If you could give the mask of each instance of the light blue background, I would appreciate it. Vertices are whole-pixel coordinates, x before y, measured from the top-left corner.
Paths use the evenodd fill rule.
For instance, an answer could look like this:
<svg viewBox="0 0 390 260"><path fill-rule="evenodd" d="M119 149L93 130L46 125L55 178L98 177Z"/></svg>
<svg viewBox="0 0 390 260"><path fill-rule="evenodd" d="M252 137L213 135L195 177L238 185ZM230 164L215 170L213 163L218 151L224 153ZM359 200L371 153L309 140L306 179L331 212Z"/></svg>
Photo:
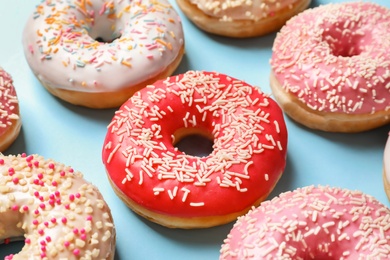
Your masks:
<svg viewBox="0 0 390 260"><path fill-rule="evenodd" d="M27 18L33 11L38 0L1 0L0 15L0 65L13 76L20 102L23 125L20 135L12 147L7 150L4 154L37 153L64 163L84 173L85 178L99 187L111 209L117 229L117 248L116 259L218 259L220 246L233 224L202 230L174 230L165 228L140 218L127 208L114 193L108 182L101 159L101 149L107 126L111 119L115 110L95 110L78 107L65 103L50 95L34 77L24 58L21 42L22 31ZM283 176L269 198L273 197L282 192L306 185L317 184L337 186L352 189L357 189L374 196L386 205L390 206L383 189L382 176L383 150L390 126L385 126L372 131L356 134L342 134L313 131L298 125L286 117L289 136L287 166ZM275 33L262 37L250 39L230 39L207 34L192 25L177 7L176 2L170 1L182 17L185 35L186 53L180 66L175 73L182 73L188 70L207 70L221 72L246 81L261 88L265 93L270 93L269 81L271 49ZM0 246L0 257L17 252L21 249L22 243ZM376 0L375 2L390 8L390 0ZM314 0L311 6L318 6L332 1Z"/></svg>

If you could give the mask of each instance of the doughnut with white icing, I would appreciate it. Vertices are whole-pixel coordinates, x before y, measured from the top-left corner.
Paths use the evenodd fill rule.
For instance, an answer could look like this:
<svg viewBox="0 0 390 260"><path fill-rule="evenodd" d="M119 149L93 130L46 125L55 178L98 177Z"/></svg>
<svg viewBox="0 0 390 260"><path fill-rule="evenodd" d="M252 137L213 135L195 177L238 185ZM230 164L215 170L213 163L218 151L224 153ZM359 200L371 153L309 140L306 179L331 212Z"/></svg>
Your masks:
<svg viewBox="0 0 390 260"><path fill-rule="evenodd" d="M98 189L93 185L85 180L80 172L74 170L70 167L38 155L21 155L0 156L0 243L17 238L23 238L25 244L21 251L14 255L10 255L5 259L29 259L33 260L42 259L113 259L115 252L116 233L112 216L109 208Z"/></svg>
<svg viewBox="0 0 390 260"><path fill-rule="evenodd" d="M26 23L23 34L23 46L26 59L31 69L41 83L52 94L68 102L78 105L94 108L101 108L118 107L136 91L157 80L171 75L181 61L184 51L184 37L180 18L171 5L165 0L142 0L138 1L124 0L72 0L68 1L41 1Z"/></svg>

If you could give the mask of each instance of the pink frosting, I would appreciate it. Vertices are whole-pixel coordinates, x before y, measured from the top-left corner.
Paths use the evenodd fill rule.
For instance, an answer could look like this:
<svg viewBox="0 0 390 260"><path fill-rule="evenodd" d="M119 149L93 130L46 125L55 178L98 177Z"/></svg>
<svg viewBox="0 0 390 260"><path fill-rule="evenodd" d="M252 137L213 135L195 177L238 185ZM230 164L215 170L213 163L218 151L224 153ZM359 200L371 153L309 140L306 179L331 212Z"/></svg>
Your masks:
<svg viewBox="0 0 390 260"><path fill-rule="evenodd" d="M271 61L272 69L277 79L284 89L294 95L309 107L315 110L329 112L365 114L390 109L390 43L389 39L390 31L390 10L377 4L360 2L357 3L330 4L307 10L291 19L281 30L275 39Z"/></svg>
<svg viewBox="0 0 390 260"><path fill-rule="evenodd" d="M251 211L246 215L239 218L222 246L220 259L346 259L387 259L390 254L390 235L389 222L390 210L374 198L358 191L335 188L310 186L284 193L270 201L263 202L261 206Z"/></svg>

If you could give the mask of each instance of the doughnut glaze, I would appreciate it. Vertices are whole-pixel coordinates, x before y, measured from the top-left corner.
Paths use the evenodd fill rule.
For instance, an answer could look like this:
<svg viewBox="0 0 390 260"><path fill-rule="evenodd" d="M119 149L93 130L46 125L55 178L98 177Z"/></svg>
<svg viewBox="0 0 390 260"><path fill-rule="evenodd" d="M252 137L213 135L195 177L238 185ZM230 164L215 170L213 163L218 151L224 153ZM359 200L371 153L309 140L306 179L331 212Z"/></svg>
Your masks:
<svg viewBox="0 0 390 260"><path fill-rule="evenodd" d="M272 58L270 62L272 67L271 84L275 97L290 116L298 121L312 120L314 122L302 122L312 128L334 131L360 131L367 130L390 122L390 55L389 51L390 45L390 10L377 4L366 2L347 2L349 3L329 4L304 11L288 21L278 34L274 42ZM349 121L350 126L345 130L345 121Z"/></svg>
<svg viewBox="0 0 390 260"><path fill-rule="evenodd" d="M199 71L188 72L159 81L138 92L118 109L109 125L103 148L102 155L109 179L116 193L136 212L155 222L169 227L190 228L197 228L213 226L229 222L261 201L271 192L284 170L287 146L287 131L281 110L275 102L257 88L246 83L223 74ZM214 141L213 150L210 155L202 157L187 155L174 146L182 137L198 132Z"/></svg>
<svg viewBox="0 0 390 260"><path fill-rule="evenodd" d="M19 108L19 103L17 95L15 88L13 84L13 80L10 74L0 67L0 126L0 152L5 151L15 140L18 136L22 125Z"/></svg>
<svg viewBox="0 0 390 260"><path fill-rule="evenodd" d="M222 245L220 259L387 259L390 254L390 230L389 225L390 209L371 196L358 191L322 186L310 186L283 193L274 199L263 202L260 207L254 208L247 214L239 218Z"/></svg>
<svg viewBox="0 0 390 260"><path fill-rule="evenodd" d="M38 155L21 155L0 156L0 243L24 237L25 245L18 254L6 256L7 260L18 259L113 259L115 251L115 229L110 210L96 187L84 180L82 174L69 167Z"/></svg>
<svg viewBox="0 0 390 260"><path fill-rule="evenodd" d="M166 0L151 1L147 0L132 1L128 0L116 0L112 1L104 0L59 0L57 1L41 1L27 22L23 34L23 40L24 52L28 63L40 82L52 92L63 90L69 95L73 93L97 94L118 93L133 88L140 88L139 84L156 77L166 77L166 71L172 72L180 62L184 46L184 37L179 16ZM125 92L124 97L110 106L120 106L130 95Z"/></svg>

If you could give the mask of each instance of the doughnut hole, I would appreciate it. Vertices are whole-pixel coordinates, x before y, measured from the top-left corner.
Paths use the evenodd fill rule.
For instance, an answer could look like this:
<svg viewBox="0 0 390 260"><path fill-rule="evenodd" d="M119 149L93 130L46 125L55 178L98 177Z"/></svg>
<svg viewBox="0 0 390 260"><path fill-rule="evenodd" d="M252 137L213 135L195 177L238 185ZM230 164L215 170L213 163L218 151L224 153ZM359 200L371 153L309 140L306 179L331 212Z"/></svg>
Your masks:
<svg viewBox="0 0 390 260"><path fill-rule="evenodd" d="M104 43L110 43L117 39L121 37L122 34L120 30L124 26L120 23L120 19L116 19L115 13L109 12L101 15L96 14L94 19L92 20L93 22L88 23L88 35L93 39L99 42Z"/></svg>
<svg viewBox="0 0 390 260"><path fill-rule="evenodd" d="M213 136L204 129L196 128L181 128L176 130L173 136L173 146L177 148L180 151L186 154L199 157L203 157L207 156L211 154L213 150L214 140Z"/></svg>
<svg viewBox="0 0 390 260"><path fill-rule="evenodd" d="M331 54L335 56L350 57L360 55L364 51L365 45L365 40L369 35L369 31L361 29L358 23L346 21L347 22L338 22L330 25L326 24L323 26L324 30L322 34L322 40L329 46Z"/></svg>

